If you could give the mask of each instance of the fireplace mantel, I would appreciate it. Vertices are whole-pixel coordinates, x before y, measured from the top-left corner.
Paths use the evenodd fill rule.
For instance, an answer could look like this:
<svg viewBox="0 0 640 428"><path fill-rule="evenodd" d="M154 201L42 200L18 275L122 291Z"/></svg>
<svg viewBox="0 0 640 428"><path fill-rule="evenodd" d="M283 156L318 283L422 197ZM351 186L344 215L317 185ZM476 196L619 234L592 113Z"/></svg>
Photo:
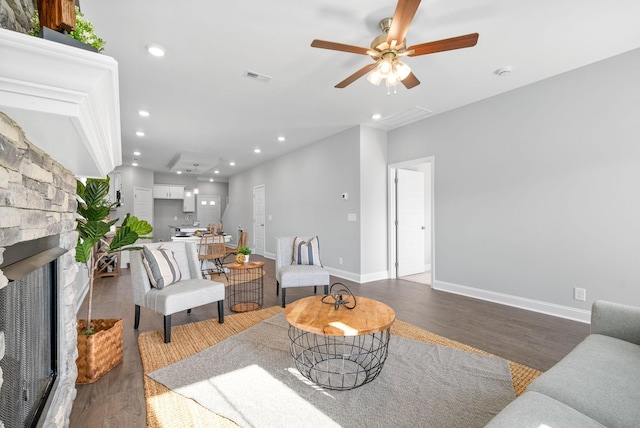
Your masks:
<svg viewBox="0 0 640 428"><path fill-rule="evenodd" d="M122 162L118 72L117 62L110 57L13 31L0 29L0 109L20 125L30 141L76 175L87 177L104 177Z"/></svg>

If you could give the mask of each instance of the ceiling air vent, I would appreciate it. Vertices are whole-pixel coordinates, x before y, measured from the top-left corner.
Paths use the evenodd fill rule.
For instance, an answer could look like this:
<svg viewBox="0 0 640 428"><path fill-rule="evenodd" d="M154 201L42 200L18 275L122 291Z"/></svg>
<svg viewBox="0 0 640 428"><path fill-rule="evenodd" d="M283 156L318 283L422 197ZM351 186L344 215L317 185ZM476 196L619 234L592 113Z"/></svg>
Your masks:
<svg viewBox="0 0 640 428"><path fill-rule="evenodd" d="M270 81L271 77L266 75L255 72L248 70L246 70L242 75L247 78L251 79L265 83Z"/></svg>
<svg viewBox="0 0 640 428"><path fill-rule="evenodd" d="M423 119L431 115L433 112L425 108L419 106L415 106L408 110L390 115L382 118L371 125L375 127L387 130L391 130Z"/></svg>

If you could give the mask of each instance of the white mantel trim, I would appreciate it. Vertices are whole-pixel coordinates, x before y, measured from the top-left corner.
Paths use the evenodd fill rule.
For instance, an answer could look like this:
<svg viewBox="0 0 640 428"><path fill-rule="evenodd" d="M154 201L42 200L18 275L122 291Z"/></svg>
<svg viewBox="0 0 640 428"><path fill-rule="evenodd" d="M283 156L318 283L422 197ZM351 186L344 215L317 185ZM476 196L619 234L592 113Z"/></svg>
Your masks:
<svg viewBox="0 0 640 428"><path fill-rule="evenodd" d="M31 142L78 176L104 177L122 162L118 69L118 64L113 58L103 55L13 31L0 29L0 109L20 125Z"/></svg>

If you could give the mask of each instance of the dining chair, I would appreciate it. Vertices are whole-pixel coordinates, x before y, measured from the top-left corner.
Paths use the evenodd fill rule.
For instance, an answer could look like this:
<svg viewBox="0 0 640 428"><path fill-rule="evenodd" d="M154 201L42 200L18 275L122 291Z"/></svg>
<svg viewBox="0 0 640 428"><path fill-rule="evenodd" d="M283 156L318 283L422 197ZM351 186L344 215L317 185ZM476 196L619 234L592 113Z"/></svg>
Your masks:
<svg viewBox="0 0 640 428"><path fill-rule="evenodd" d="M225 257L230 255L234 255L238 253L239 248L244 247L242 246L247 246L248 240L248 232L244 231L240 234L237 245L236 247L225 247Z"/></svg>
<svg viewBox="0 0 640 428"><path fill-rule="evenodd" d="M222 236L210 235L206 235L201 238L198 247L198 255L201 265L201 270L205 273L211 274L213 272L220 274L223 273L228 280L226 272L223 265L223 261L226 254L224 238ZM213 263L214 268L210 269L210 263Z"/></svg>

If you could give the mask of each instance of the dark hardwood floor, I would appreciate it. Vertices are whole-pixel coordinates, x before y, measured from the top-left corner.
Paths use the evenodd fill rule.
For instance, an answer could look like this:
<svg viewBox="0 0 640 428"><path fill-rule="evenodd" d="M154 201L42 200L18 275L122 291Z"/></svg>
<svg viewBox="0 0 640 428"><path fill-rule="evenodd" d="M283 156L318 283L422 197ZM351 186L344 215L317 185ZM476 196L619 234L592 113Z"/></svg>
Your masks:
<svg viewBox="0 0 640 428"><path fill-rule="evenodd" d="M563 357L589 333L589 326L585 324L452 294L433 290L429 286L404 280L382 280L359 285L333 276L332 282L341 282L351 288L354 293L385 302L395 310L397 318L446 337L543 371L548 369ZM124 361L98 381L89 385L77 385L77 395L71 417L70 427L142 427L146 424L141 362L137 345L138 332L162 329L164 319L161 315L142 308L139 331L133 329L134 308L128 269L123 269L121 277L97 279L94 289L93 318L122 318L124 331ZM265 260L265 280L264 307L278 305L280 301L275 294L274 261L252 254L252 260ZM211 304L193 309L191 314L182 313L171 316L173 325L177 325L217 317L217 305ZM287 303L310 294L311 288L287 290ZM86 317L86 298L78 317ZM225 315L231 314L226 306Z"/></svg>

